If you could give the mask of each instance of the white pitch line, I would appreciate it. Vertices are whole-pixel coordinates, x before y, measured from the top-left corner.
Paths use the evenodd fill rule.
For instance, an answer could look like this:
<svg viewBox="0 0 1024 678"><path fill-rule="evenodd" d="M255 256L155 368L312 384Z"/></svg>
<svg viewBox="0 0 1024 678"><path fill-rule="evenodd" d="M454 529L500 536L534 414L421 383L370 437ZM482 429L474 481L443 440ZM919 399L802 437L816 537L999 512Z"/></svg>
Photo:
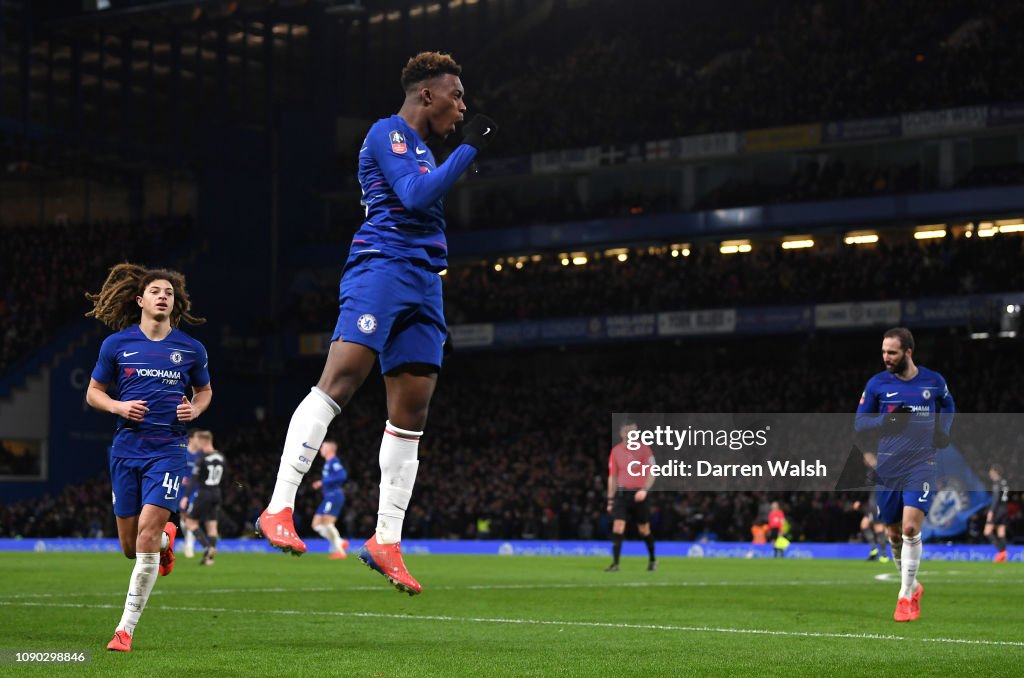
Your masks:
<svg viewBox="0 0 1024 678"><path fill-rule="evenodd" d="M549 590L632 588L702 588L725 587L764 587L766 582L744 581L696 581L662 582L650 582L587 583L515 584L447 585L431 586L430 591ZM154 590L151 595L171 596L184 594L287 593L329 593L391 591L389 587L378 585L362 585L360 586L287 588L283 587L194 589L188 591L161 589ZM883 573L866 580L825 580L772 582L772 586L808 587L813 586L839 586L890 583L898 579L898 573ZM103 597L124 595L124 590L108 592L83 592L16 594L0 594L0 600L41 599L63 599L75 597ZM991 578L987 579L970 579L970 584L1007 584L1018 583L1018 579ZM958 584L964 583L964 579L944 579L938 576L948 574L944 572L924 578L929 583Z"/></svg>
<svg viewBox="0 0 1024 678"><path fill-rule="evenodd" d="M183 612L256 614L261 615L311 616L465 623L476 623L596 628L749 635L760 636L868 640L909 641L950 644L1014 647L1024 647L1024 641L1003 641L976 639L911 637L883 634L871 634L812 632L720 627L621 623L607 622L544 620L514 618L458 617L443 615L415 615L363 612L318 611L300 610L186 607L176 606L151 606L152 609ZM104 604L44 603L31 602L19 603L0 602L0 606L21 607L54 607L88 609L122 609L120 605Z"/></svg>

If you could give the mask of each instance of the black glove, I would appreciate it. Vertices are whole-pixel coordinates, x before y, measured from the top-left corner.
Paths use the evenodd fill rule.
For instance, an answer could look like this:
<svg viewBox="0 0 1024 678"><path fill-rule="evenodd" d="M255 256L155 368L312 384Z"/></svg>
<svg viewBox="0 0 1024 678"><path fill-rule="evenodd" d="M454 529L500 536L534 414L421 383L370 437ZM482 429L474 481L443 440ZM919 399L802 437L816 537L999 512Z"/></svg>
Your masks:
<svg viewBox="0 0 1024 678"><path fill-rule="evenodd" d="M950 445L950 436L941 428L936 428L933 437L933 444L936 449L942 449Z"/></svg>
<svg viewBox="0 0 1024 678"><path fill-rule="evenodd" d="M482 114L478 114L463 127L463 143L473 146L479 151L484 150L498 131L498 126L493 120Z"/></svg>
<svg viewBox="0 0 1024 678"><path fill-rule="evenodd" d="M905 429L909 422L913 410L905 405L903 403L892 411L884 414L881 429L883 435L889 436L899 434Z"/></svg>

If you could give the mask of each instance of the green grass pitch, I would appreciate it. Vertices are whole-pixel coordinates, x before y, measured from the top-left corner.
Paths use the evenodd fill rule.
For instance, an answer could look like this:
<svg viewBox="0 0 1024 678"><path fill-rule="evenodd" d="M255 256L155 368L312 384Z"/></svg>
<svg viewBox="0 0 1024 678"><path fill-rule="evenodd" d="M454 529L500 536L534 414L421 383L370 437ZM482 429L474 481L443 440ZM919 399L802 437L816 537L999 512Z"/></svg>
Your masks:
<svg viewBox="0 0 1024 678"><path fill-rule="evenodd" d="M104 649L121 614L131 563L115 554L5 553L0 554L0 649L92 651L92 661L84 666L0 665L0 675L195 676L366 676L372 678L438 676L627 676L1020 675L1024 652L1024 568L1014 564L924 562L921 578L926 587L920 621L898 625L891 619L898 587L894 565L854 561L662 559L657 572L646 572L643 559L625 558L620 573L603 573L606 560L580 557L410 556L407 564L426 589L415 598L398 593L354 558L336 562L312 553L298 559L276 554L221 554L213 568L203 568L179 555L175 572L159 580L138 628L131 654L111 653Z"/></svg>

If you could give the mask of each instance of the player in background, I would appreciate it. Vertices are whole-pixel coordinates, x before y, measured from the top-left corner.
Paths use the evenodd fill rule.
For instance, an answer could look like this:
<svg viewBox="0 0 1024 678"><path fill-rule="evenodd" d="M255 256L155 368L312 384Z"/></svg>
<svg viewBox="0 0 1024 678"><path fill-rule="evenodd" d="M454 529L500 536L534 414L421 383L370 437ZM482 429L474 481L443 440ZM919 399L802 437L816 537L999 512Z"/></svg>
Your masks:
<svg viewBox="0 0 1024 678"><path fill-rule="evenodd" d="M789 545L788 540L785 535L786 531L786 520L785 515L778 501L771 501L770 510L768 516L768 529L767 536L768 540L773 546L773 558L780 558L784 557L784 552Z"/></svg>
<svg viewBox="0 0 1024 678"><path fill-rule="evenodd" d="M936 473L936 449L948 446L955 406L945 379L938 373L915 364L913 357L915 343L912 333L907 328L894 328L883 333L882 358L885 370L873 376L868 382L860 400L855 421L856 431L876 431L880 433L876 469L879 518L886 526L894 559L901 574L901 585L894 617L899 623L920 618L920 601L924 589L916 579L923 551L921 528L933 498Z"/></svg>
<svg viewBox="0 0 1024 678"><path fill-rule="evenodd" d="M887 540L885 525L878 518L878 510L876 492L871 489L866 502L854 501L853 510L862 512L862 518L860 524L861 535L865 542L871 546L867 560L872 561L877 560L884 563L890 561L886 554L885 545ZM877 466L877 455L872 452L863 452L864 464L874 473Z"/></svg>
<svg viewBox="0 0 1024 678"><path fill-rule="evenodd" d="M321 479L315 480L312 485L313 489L322 491L323 499L314 516L312 526L314 530L330 543L330 559L347 559L348 541L342 538L336 527L337 520L344 506L345 500L343 485L347 478L347 472L337 456L337 442L328 439L323 442L320 449L320 455L324 460Z"/></svg>
<svg viewBox="0 0 1024 678"><path fill-rule="evenodd" d="M85 398L90 407L117 415L117 428L110 450L110 468L114 510L120 543L125 556L136 561L130 579L123 615L107 648L116 651L130 651L136 627L158 575L169 575L174 565L173 545L177 527L168 520L178 508L181 479L186 470L186 426L208 408L212 397L206 350L201 343L177 328L180 323L199 324L205 321L193 315L183 275L173 271L148 269L124 262L112 268L99 293L85 295L94 305L87 314L116 331L103 341Z"/></svg>
<svg viewBox="0 0 1024 678"><path fill-rule="evenodd" d="M613 563L606 568L605 572L617 572L620 568L620 559L627 519L632 518L636 524L638 532L644 540L649 554L648 571L656 571L655 544L650 527L650 509L647 499L648 492L654 483L654 476L644 468L630 473L630 463L634 461L646 466L655 465L655 458L650 447L639 442L636 450L630 450L627 446L627 440L630 433L637 430L637 424L628 421L619 430L621 442L613 447L609 456L609 470L607 490L607 508L612 518Z"/></svg>
<svg viewBox="0 0 1024 678"><path fill-rule="evenodd" d="M224 457L213 447L213 434L208 431L202 431L199 436L202 453L197 463L194 477L196 488L195 498L189 509L189 513L196 525L194 532L196 538L204 546L204 557L200 564L206 566L213 565L219 536L218 531L219 512L222 502L221 484L225 469Z"/></svg>
<svg viewBox="0 0 1024 678"><path fill-rule="evenodd" d="M182 478L182 497L179 504L179 525L185 539L184 550L185 557L191 559L194 555L195 538L193 531L199 524L189 516L189 507L195 499L195 484L192 480L201 451L197 436L201 431L198 429L189 429L188 434L188 439L186 451L186 469L185 474Z"/></svg>
<svg viewBox="0 0 1024 678"><path fill-rule="evenodd" d="M375 532L364 544L358 556L399 590L415 595L423 588L407 571L400 549L401 531L418 470L418 447L439 373L447 330L442 310L442 280L439 273L448 267L443 197L496 134L498 125L480 114L464 126L463 141L439 167L426 141L449 137L466 112L460 66L447 53L423 52L410 59L400 75L406 98L397 115L378 120L371 127L359 153L358 172L366 218L353 240L340 285L340 312L321 379L294 411L287 433L275 487L268 507L257 520L257 530L276 548L299 556L307 549L295 531L293 513L296 491L324 440L327 428L364 382L379 355L387 396L387 418L379 454L381 473L378 520Z"/></svg>
<svg viewBox="0 0 1024 678"><path fill-rule="evenodd" d="M993 482L992 493L992 500L987 513L983 535L995 546L997 552L993 562L1007 562L1007 550L1006 529L1008 518L1009 482L1005 479L1001 464L992 464L989 470L989 478Z"/></svg>

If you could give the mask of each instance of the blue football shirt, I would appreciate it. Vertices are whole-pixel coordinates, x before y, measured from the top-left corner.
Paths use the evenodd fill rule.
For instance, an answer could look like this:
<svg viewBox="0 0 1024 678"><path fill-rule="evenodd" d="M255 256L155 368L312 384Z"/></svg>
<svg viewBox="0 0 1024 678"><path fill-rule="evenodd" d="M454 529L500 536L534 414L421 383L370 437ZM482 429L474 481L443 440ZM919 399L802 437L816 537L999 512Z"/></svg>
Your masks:
<svg viewBox="0 0 1024 678"><path fill-rule="evenodd" d="M121 401L144 400L149 409L142 422L135 422L119 417L111 451L111 457L145 458L169 453L185 455L187 446L186 424L177 420L176 410L185 394L191 399L193 386L203 387L210 383L207 352L202 343L176 328L161 341L149 340L137 325L111 335L104 340L92 376L97 382L114 387L113 397Z"/></svg>
<svg viewBox="0 0 1024 678"><path fill-rule="evenodd" d="M902 405L912 409L907 426L900 432L893 435L883 435L879 441L877 471L879 477L890 478L904 474L918 466L934 464L936 455L933 440L935 429L939 425L948 435L956 408L946 381L939 373L919 366L917 376L906 381L887 371L876 374L868 382L858 405L855 426L858 432L881 428L884 415L892 412Z"/></svg>
<svg viewBox="0 0 1024 678"><path fill-rule="evenodd" d="M348 262L367 255L384 254L410 260L437 272L447 267L446 224L444 214L444 195L472 163L477 153L476 148L465 144L458 146L441 166L437 166L433 154L424 141L399 115L379 120L371 127L360 149L358 167L358 177L362 192L361 204L365 207L365 220L353 239Z"/></svg>
<svg viewBox="0 0 1024 678"><path fill-rule="evenodd" d="M322 492L325 494L334 494L342 491L342 487L347 478L347 473L339 459L336 457L325 462L322 472Z"/></svg>

